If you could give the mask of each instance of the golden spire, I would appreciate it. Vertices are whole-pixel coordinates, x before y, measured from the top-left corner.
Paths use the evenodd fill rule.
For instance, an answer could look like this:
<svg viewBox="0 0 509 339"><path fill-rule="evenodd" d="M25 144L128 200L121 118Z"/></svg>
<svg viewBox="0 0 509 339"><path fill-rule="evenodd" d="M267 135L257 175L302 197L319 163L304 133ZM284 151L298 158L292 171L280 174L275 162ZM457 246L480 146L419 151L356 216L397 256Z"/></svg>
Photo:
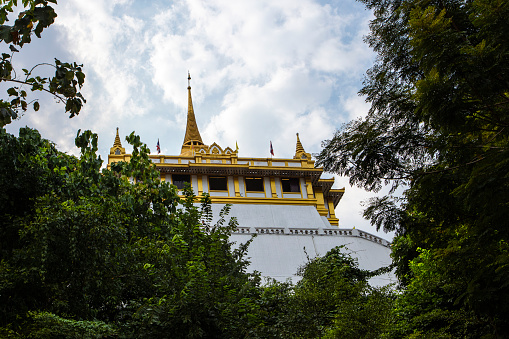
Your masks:
<svg viewBox="0 0 509 339"><path fill-rule="evenodd" d="M299 133L296 133L297 139L296 150L296 154L301 153L305 153L305 151L303 147L299 138Z"/></svg>
<svg viewBox="0 0 509 339"><path fill-rule="evenodd" d="M119 129L117 126L116 131L116 136L114 142L113 147L119 147L121 148L122 146L119 135Z"/></svg>
<svg viewBox="0 0 509 339"><path fill-rule="evenodd" d="M299 137L299 133L296 133L297 137L296 152L294 158L295 159L306 159L310 160L311 159L311 155L308 153L306 153L302 145Z"/></svg>
<svg viewBox="0 0 509 339"><path fill-rule="evenodd" d="M192 102L190 80L192 80L188 71L188 110L186 130L185 136L182 148L181 155L185 154L185 149L190 149L194 146L200 145L204 145L199 132L194 113Z"/></svg>
<svg viewBox="0 0 509 339"><path fill-rule="evenodd" d="M121 154L125 154L125 148L122 147L121 141L119 135L119 129L117 126L116 131L116 136L114 142L113 147L110 148L110 154L120 155Z"/></svg>

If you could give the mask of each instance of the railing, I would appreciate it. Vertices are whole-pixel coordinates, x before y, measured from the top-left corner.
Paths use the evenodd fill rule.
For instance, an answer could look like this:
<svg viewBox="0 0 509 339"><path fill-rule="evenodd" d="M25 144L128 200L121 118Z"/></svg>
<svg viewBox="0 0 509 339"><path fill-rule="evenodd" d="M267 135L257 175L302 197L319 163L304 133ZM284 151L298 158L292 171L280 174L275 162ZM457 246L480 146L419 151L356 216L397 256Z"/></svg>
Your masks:
<svg viewBox="0 0 509 339"><path fill-rule="evenodd" d="M257 234L284 234L284 228L255 228Z"/></svg>
<svg viewBox="0 0 509 339"><path fill-rule="evenodd" d="M314 235L318 235L319 234L318 230L314 229L298 229L292 228L294 229L290 229L290 234L308 235L309 234Z"/></svg>
<svg viewBox="0 0 509 339"><path fill-rule="evenodd" d="M286 229L282 227L252 227L254 228L246 227L239 227L232 233L237 234L260 234L283 235L304 235L327 236L336 236L359 237L382 245L388 247L391 243L386 240L363 231L355 229L321 229L299 228L290 228Z"/></svg>
<svg viewBox="0 0 509 339"><path fill-rule="evenodd" d="M358 230L359 236L371 241L379 243L385 246L389 246L390 244L389 242L383 239L365 232L359 231Z"/></svg>

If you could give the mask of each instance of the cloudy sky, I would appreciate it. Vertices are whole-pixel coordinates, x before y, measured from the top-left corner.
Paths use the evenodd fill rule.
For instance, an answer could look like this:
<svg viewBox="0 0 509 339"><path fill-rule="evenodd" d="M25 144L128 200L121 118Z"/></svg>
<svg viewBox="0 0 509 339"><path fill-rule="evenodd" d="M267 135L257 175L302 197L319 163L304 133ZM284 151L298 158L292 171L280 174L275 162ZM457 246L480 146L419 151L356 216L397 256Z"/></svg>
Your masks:
<svg viewBox="0 0 509 339"><path fill-rule="evenodd" d="M297 131L307 153L318 153L322 140L329 139L341 124L366 113L369 107L357 93L361 86L364 72L373 64L375 56L363 41L371 15L361 4L351 0L326 1L308 0L189 0L185 1L141 0L67 0L56 6L58 16L55 24L14 56L16 69L29 68L38 62L52 62L53 58L83 64L86 80L83 93L88 102L80 115L72 119L66 118L63 105L52 98L39 94L42 109L38 112L29 111L6 129L16 135L18 128L26 125L38 129L44 137L55 142L60 150L75 154L74 138L78 129L90 129L99 134L99 152L105 160L114 139L116 126L120 128L121 139L134 130L154 150L159 138L163 154L178 155L184 138L187 109L187 72L190 71L194 109L201 134L206 145L216 142L223 147L239 145L239 156L269 157L269 141L274 147L275 157L290 158L294 156ZM346 187L346 192L336 211L342 226L359 228L375 233L374 229L361 216L361 202L372 195L349 185L347 178L336 177L336 188ZM382 237L390 240L393 235L381 233Z"/></svg>

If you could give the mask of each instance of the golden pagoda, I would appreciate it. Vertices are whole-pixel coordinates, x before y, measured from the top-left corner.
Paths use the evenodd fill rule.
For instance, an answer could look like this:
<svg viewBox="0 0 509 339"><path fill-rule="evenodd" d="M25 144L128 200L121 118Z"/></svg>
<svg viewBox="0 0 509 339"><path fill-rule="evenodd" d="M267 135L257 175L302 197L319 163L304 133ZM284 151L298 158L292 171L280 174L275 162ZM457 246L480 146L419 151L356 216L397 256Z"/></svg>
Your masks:
<svg viewBox="0 0 509 339"><path fill-rule="evenodd" d="M260 271L264 275L283 281L288 278L296 279L297 268L306 261L307 255L323 255L332 248L338 245L353 244L361 249L372 248L374 260L382 260L386 264L390 263L388 244L386 240L354 228L340 228L335 209L346 190L333 188L334 178L322 179L323 168L316 168L310 153L306 153L297 132L295 155L291 158L269 158L239 157L238 148L222 147L215 143L206 146L200 135L192 102L190 82L191 78L188 72L188 107L186 131L180 155L150 155L150 159L161 173L161 180L168 182L181 189L189 182L196 196L200 196L203 192L211 196L212 210L216 215L225 204L232 204L230 216L236 217L239 225L230 238L237 242L245 242L254 234L259 235L250 246L249 253L252 263L252 269ZM115 141L108 157L108 165L117 161L129 161L130 156L121 146L117 130ZM381 267L382 263L368 261L364 268L373 269Z"/></svg>

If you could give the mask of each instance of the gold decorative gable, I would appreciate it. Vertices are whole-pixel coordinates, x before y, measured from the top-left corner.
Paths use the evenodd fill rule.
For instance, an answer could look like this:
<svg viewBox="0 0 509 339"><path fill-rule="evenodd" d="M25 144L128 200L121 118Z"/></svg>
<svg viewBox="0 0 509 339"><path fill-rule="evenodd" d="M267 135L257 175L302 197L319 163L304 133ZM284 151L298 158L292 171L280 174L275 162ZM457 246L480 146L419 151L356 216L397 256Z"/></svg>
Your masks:
<svg viewBox="0 0 509 339"><path fill-rule="evenodd" d="M208 147L208 151L206 153L207 155L218 156L231 156L236 154L236 152L234 152L232 148L228 147L227 147L224 149L221 148L218 144L214 142L213 144Z"/></svg>
<svg viewBox="0 0 509 339"><path fill-rule="evenodd" d="M211 146L210 144L209 153L209 154L214 155L223 155L223 151L221 147L216 143L214 142Z"/></svg>

